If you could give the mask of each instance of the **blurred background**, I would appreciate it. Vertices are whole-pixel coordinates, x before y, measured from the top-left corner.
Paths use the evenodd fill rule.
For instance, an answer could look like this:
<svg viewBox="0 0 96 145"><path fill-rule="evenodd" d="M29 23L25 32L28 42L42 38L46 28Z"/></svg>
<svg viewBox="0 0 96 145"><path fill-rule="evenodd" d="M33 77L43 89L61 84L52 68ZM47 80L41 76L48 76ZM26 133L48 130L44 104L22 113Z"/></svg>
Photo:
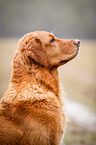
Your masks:
<svg viewBox="0 0 96 145"><path fill-rule="evenodd" d="M57 37L67 39L80 39L81 45L80 51L78 55L75 59L63 66L59 69L61 81L64 91L68 95L64 95L65 100L65 104L66 104L64 108L66 113L67 119L66 131L65 136L63 140L65 145L96 145L96 0L78 0L80 1L74 0L0 0L0 97L2 97L8 86L10 77L11 60L14 52L17 46L17 43L20 37L29 32L34 31L41 30L46 31L53 32Z"/></svg>

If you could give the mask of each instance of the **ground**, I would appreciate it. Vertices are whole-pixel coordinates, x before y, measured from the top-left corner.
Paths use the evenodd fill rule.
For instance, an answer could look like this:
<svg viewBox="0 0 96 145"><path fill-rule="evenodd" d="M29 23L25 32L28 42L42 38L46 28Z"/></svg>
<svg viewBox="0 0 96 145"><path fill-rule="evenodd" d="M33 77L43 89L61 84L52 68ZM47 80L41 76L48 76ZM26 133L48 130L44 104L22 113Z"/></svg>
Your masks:
<svg viewBox="0 0 96 145"><path fill-rule="evenodd" d="M95 68L96 62L96 41L90 40L81 40L81 46L79 54L75 59L68 63L64 66L59 69L61 81L63 88L70 98L74 100L82 103L88 107L94 112L96 113L96 66ZM0 97L2 97L7 88L7 87L9 83L10 76L11 60L14 52L17 46L17 42L18 40L17 38L3 39L4 38L0 39ZM64 136L64 141L66 145L95 145L96 143L96 132L93 132L86 130L83 128L75 124L69 119L67 122L66 129L65 138Z"/></svg>

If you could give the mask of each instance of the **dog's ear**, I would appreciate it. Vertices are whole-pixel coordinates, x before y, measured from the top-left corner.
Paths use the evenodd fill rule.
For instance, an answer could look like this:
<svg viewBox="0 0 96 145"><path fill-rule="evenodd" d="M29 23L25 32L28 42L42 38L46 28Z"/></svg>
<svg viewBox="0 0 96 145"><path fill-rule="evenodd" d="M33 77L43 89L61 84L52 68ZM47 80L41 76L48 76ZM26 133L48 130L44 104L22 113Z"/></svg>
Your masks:
<svg viewBox="0 0 96 145"><path fill-rule="evenodd" d="M32 39L24 43L26 44L24 46L26 50L26 57L30 59L32 59L39 64L47 67L49 66L49 63L48 58L46 53L45 48L42 43L40 39L36 38L33 37Z"/></svg>

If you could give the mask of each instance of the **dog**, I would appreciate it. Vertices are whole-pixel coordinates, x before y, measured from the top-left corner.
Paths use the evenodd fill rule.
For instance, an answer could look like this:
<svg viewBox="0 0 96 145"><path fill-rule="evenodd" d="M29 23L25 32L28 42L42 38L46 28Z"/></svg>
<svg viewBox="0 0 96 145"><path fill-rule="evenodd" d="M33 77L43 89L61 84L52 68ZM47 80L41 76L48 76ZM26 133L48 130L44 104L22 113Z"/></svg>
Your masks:
<svg viewBox="0 0 96 145"><path fill-rule="evenodd" d="M61 141L63 134L65 130L65 115L62 108L63 104L62 102L62 98L60 94L59 80L58 71L58 67L65 64L69 61L73 59L78 53L80 42L79 40L68 40L60 39L54 36L54 34L44 31L38 31L32 32L27 34L20 39L17 46L17 49L13 57L11 69L11 76L9 85L7 90L3 96L0 101L0 144L3 145L59 145Z"/></svg>

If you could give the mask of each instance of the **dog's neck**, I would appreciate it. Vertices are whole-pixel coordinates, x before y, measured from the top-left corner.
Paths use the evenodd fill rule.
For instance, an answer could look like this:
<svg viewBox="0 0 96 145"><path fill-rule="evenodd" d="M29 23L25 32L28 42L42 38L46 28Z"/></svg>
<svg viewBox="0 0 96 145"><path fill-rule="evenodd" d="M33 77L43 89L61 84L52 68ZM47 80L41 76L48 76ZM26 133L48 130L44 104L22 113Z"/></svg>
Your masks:
<svg viewBox="0 0 96 145"><path fill-rule="evenodd" d="M44 74L43 71L49 73L48 77L49 76L53 77L55 81L59 82L59 76L58 72L57 67L55 67L51 69L51 67L45 67L41 65L40 65L33 60L32 59L30 63L30 61L26 63L26 61L24 57L20 57L18 58L17 56L16 62L13 58L13 61L11 69L11 77L10 81L13 82L18 83L22 81L22 79L28 75L30 76L33 75L33 74L38 72L42 70L41 76L43 77L42 74ZM47 77L46 75L45 77Z"/></svg>
<svg viewBox="0 0 96 145"><path fill-rule="evenodd" d="M15 98L20 95L21 95L21 100L23 97L24 101L25 99L30 99L32 94L35 95L34 91L35 91L36 88L36 91L39 93L35 93L42 96L46 96L46 92L45 94L42 94L43 91L44 93L46 89L49 94L49 96L53 96L53 95L57 96L58 100L60 100L59 85L58 76L58 72L56 68L53 68L55 69L50 71L44 67L40 65L36 65L36 63L32 63L32 66L24 65L24 67L20 64L17 63L17 64L13 62L12 67L12 74L10 82L8 89L9 90L11 91L7 91L11 93L13 92L12 97L9 98L9 95L7 96L8 93L6 92L2 99L4 101L8 101L12 100L13 103L15 99L16 100L19 100ZM28 94L25 94L27 93L22 91L26 90L25 88L30 89L26 91L30 92L29 93L29 98L28 98ZM44 90L40 92L40 89L44 89ZM18 64L18 68L17 66ZM12 89L13 87L13 91ZM25 95L22 95L23 94Z"/></svg>

